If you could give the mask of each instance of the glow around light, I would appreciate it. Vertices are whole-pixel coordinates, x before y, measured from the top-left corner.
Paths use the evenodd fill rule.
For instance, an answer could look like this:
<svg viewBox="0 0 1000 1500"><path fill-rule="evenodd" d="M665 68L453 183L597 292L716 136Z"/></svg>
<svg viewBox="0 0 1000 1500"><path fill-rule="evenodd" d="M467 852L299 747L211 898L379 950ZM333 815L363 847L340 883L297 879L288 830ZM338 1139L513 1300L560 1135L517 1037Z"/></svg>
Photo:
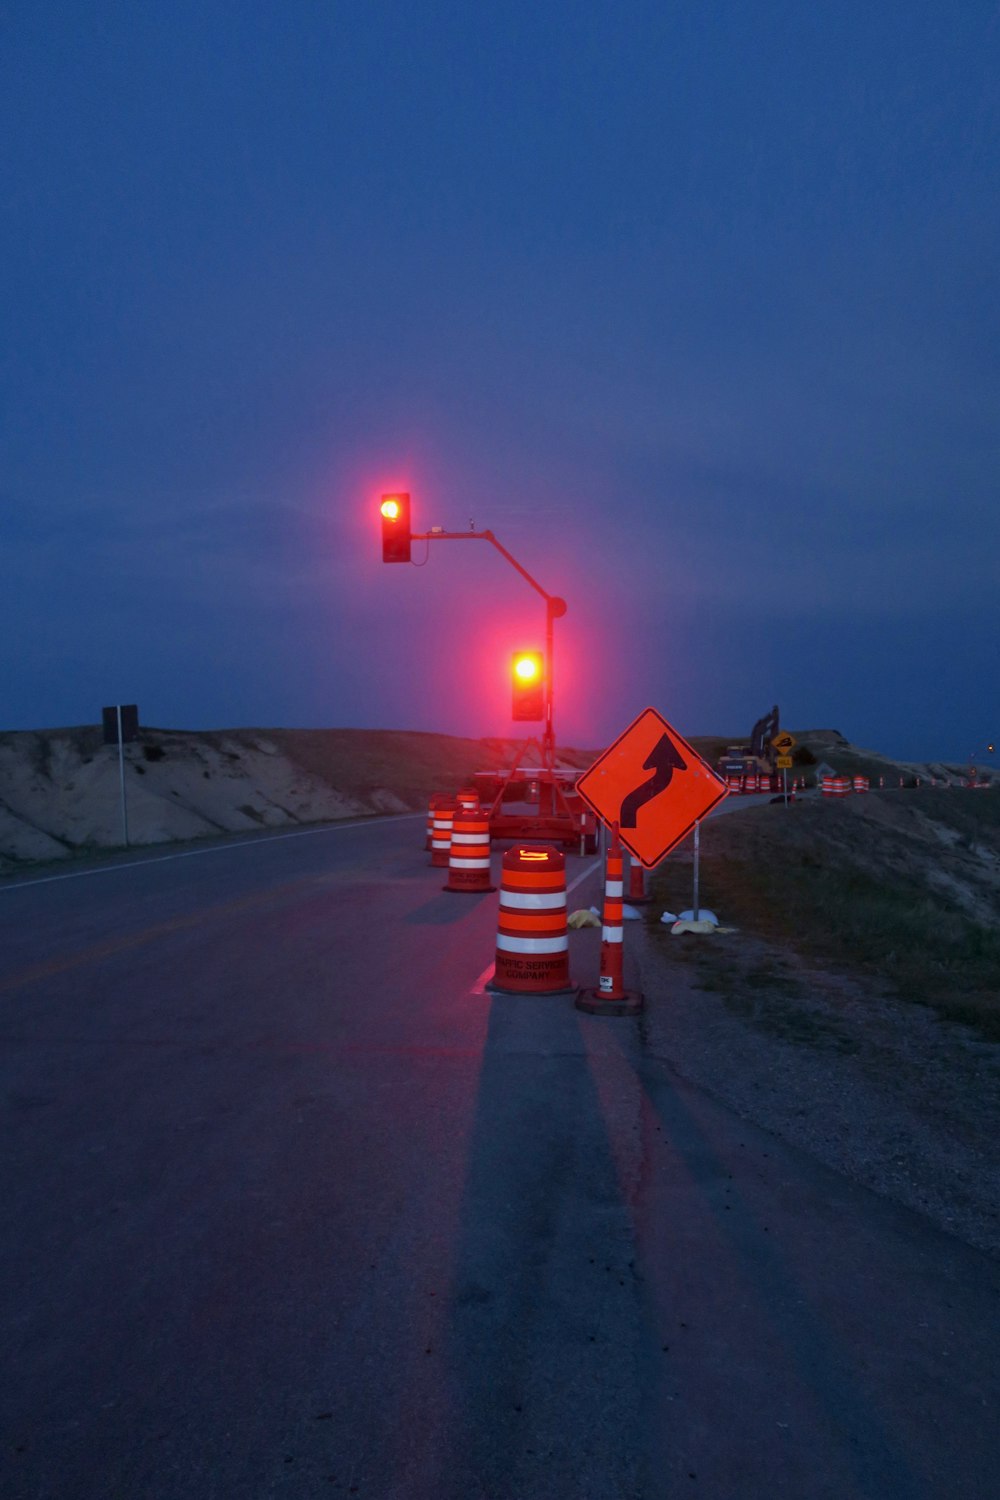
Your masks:
<svg viewBox="0 0 1000 1500"><path fill-rule="evenodd" d="M391 520L395 520L399 518L400 512L400 505L398 500L393 497L385 497L381 504L381 513L384 518Z"/></svg>
<svg viewBox="0 0 1000 1500"><path fill-rule="evenodd" d="M533 656L521 656L515 663L514 669L517 676L524 682L533 680L540 675L540 664L537 658Z"/></svg>

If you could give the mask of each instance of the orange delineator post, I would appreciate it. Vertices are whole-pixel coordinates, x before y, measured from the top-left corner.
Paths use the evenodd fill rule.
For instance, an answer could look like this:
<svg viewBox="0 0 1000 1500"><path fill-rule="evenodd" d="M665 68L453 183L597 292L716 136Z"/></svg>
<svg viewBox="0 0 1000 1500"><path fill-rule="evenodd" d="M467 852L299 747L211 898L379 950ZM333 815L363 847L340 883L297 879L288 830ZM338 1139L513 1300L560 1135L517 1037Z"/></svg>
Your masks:
<svg viewBox="0 0 1000 1500"><path fill-rule="evenodd" d="M645 885L645 876L643 867L633 856L630 860L629 871L629 885L627 898L630 904L636 905L647 904L651 898L647 895Z"/></svg>
<svg viewBox="0 0 1000 1500"><path fill-rule="evenodd" d="M605 881L602 921L599 985L597 991L581 991L576 1000L577 1007L592 1014L613 1015L633 1015L642 1009L642 995L624 987L623 868L623 854L616 822L613 831L613 841L606 856Z"/></svg>
<svg viewBox="0 0 1000 1500"><path fill-rule="evenodd" d="M498 922L495 975L486 988L495 993L522 994L546 994L573 993L569 975L565 857L551 845L515 845L503 854Z"/></svg>
<svg viewBox="0 0 1000 1500"><path fill-rule="evenodd" d="M453 892L478 893L495 890L490 877L490 838L488 814L480 808L477 796L475 807L459 807L455 814L451 837L448 880L442 889Z"/></svg>
<svg viewBox="0 0 1000 1500"><path fill-rule="evenodd" d="M608 1000L620 1000L624 997L623 968L623 861L621 846L616 838L606 857L605 882L602 916L599 993Z"/></svg>

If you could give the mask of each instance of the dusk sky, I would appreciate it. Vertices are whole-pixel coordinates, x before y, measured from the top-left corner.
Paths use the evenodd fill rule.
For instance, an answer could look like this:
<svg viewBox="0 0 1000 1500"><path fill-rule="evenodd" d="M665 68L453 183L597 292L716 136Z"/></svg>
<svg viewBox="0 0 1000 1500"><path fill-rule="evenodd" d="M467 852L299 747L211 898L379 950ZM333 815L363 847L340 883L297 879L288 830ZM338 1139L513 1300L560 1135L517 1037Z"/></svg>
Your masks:
<svg viewBox="0 0 1000 1500"><path fill-rule="evenodd" d="M357 726L510 734L509 653L542 642L542 604L485 543L435 543L424 569L381 564L377 509L384 488L409 488L417 526L489 527L570 610L557 627L557 735L567 743L601 746L649 703L686 734L743 734L776 701L788 727L836 726L855 741L904 756L966 758L1000 734L1000 295L1000 6L993 1L709 0L561 4L354 0L139 5L18 2L0 5L3 302L0 347L0 728L96 723L102 704L137 701L143 722L164 727Z"/></svg>

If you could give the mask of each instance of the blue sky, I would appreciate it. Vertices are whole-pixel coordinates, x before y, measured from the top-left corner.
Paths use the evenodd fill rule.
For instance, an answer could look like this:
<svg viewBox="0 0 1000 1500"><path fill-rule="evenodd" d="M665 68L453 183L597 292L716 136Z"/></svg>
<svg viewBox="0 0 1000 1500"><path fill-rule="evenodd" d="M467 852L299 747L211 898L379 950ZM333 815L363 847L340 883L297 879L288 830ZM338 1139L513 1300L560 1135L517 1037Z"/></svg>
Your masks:
<svg viewBox="0 0 1000 1500"><path fill-rule="evenodd" d="M165 725L351 725L509 733L509 651L541 640L535 597L484 546L435 543L426 569L382 567L375 515L381 489L407 485L419 525L488 526L570 607L557 641L557 729L568 742L603 744L649 702L687 733L741 733L776 700L790 725L833 725L859 741L905 755L966 756L999 734L1000 212L1000 8L994 3L432 4L77 4L0 7L4 301L0 364L2 727L94 722L103 702L138 701L144 722Z"/></svg>

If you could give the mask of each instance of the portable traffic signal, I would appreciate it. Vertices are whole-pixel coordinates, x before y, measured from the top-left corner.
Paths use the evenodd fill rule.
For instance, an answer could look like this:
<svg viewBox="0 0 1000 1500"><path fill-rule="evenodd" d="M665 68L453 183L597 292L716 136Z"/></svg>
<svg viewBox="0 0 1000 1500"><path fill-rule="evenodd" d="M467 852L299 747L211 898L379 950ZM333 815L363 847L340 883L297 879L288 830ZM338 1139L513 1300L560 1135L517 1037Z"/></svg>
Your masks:
<svg viewBox="0 0 1000 1500"><path fill-rule="evenodd" d="M382 548L383 562L409 562L411 558L411 540L410 497L408 493L383 494L381 504Z"/></svg>
<svg viewBox="0 0 1000 1500"><path fill-rule="evenodd" d="M535 651L514 653L512 665L512 719L516 721L539 721L545 717L544 696L544 674L542 653Z"/></svg>

